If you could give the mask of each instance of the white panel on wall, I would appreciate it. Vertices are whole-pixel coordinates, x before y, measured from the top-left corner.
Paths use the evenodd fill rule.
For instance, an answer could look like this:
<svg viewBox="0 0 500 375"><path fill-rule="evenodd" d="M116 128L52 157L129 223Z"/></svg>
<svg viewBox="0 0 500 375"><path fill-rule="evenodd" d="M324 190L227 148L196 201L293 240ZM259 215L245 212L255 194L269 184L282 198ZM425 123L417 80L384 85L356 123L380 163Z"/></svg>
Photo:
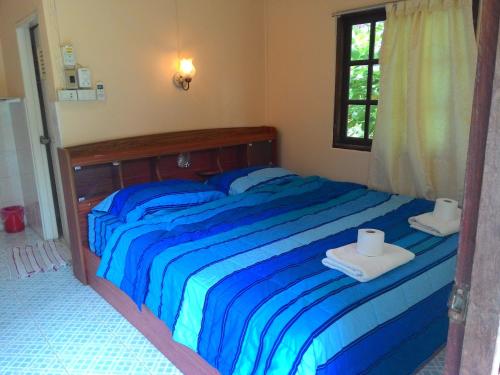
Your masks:
<svg viewBox="0 0 500 375"><path fill-rule="evenodd" d="M10 110L15 143L17 151L21 187L24 203L27 221L31 228L35 230L39 235L43 236L41 219L36 182L34 172L34 166L32 156L26 116L25 104L22 102L10 104Z"/></svg>
<svg viewBox="0 0 500 375"><path fill-rule="evenodd" d="M5 103L0 103L0 208L13 205L22 205L24 204L21 186L16 149L10 113L9 108L9 104ZM0 229L3 229L3 224L0 223Z"/></svg>

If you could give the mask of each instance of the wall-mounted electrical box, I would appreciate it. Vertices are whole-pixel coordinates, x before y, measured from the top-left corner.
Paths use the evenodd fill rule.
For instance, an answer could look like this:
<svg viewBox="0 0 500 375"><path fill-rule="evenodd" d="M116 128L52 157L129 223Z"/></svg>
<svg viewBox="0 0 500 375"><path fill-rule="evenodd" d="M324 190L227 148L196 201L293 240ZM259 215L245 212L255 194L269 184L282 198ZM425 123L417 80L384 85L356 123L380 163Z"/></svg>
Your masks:
<svg viewBox="0 0 500 375"><path fill-rule="evenodd" d="M71 43L67 43L62 46L61 49L63 64L65 68L74 68L76 64L76 60L74 52L73 46Z"/></svg>
<svg viewBox="0 0 500 375"><path fill-rule="evenodd" d="M64 70L65 78L65 88L68 89L76 89L78 88L78 84L76 74L76 70L74 69L66 69Z"/></svg>
<svg viewBox="0 0 500 375"><path fill-rule="evenodd" d="M77 75L78 87L81 88L91 88L92 86L91 74L90 69L81 67L83 68L77 68Z"/></svg>
<svg viewBox="0 0 500 375"><path fill-rule="evenodd" d="M89 68L83 67L77 63L73 46L71 43L65 43L61 48L62 59L64 67L64 88L58 91L58 101L104 101L105 97L104 86L103 82L98 82L95 89L93 88L91 72Z"/></svg>
<svg viewBox="0 0 500 375"><path fill-rule="evenodd" d="M92 89L78 89L77 92L78 100L81 101L93 101L97 100L96 94L96 90Z"/></svg>
<svg viewBox="0 0 500 375"><path fill-rule="evenodd" d="M77 91L78 90L58 90L58 100L61 101L76 101L78 100Z"/></svg>

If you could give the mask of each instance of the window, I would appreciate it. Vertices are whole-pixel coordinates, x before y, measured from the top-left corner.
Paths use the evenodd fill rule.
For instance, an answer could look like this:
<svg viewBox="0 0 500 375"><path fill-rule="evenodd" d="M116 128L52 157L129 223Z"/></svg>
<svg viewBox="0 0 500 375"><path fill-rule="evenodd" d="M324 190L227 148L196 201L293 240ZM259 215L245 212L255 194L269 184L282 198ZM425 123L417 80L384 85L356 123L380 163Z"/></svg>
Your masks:
<svg viewBox="0 0 500 375"><path fill-rule="evenodd" d="M375 10L344 15L338 18L337 37L337 52L335 110L333 147L348 148L370 151L376 121L378 102L380 75L379 57L385 20L385 12L384 8Z"/></svg>

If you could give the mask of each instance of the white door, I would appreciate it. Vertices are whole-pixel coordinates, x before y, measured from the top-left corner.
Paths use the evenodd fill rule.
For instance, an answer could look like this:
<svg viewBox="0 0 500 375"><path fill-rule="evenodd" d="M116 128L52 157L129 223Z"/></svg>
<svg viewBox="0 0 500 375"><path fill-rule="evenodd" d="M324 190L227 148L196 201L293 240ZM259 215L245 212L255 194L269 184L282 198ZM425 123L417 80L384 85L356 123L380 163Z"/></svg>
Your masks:
<svg viewBox="0 0 500 375"><path fill-rule="evenodd" d="M38 24L36 15L18 25L17 32L18 44L24 85L25 97L22 103L11 105L13 127L18 155L18 159L23 193L26 209L27 223L39 234L46 239L58 238L58 229L56 217L55 202L50 177L51 173L46 145L41 143L41 137L47 136L44 127L38 91L30 32L30 28Z"/></svg>

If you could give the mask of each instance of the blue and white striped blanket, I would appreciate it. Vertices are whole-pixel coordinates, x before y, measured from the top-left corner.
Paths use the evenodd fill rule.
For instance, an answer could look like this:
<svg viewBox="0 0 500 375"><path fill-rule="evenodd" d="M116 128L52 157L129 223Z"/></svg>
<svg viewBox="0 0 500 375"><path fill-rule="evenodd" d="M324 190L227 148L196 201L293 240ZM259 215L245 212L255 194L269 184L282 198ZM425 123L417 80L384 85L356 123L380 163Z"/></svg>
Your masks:
<svg viewBox="0 0 500 375"><path fill-rule="evenodd" d="M172 329L174 339L197 352L223 374L313 374L352 374L365 373L398 374L410 373L445 342L447 328L446 301L453 278L458 235L438 238L410 229L407 218L432 209L433 202L369 190L356 184L334 182L318 177L296 177L283 184L266 184L245 193L235 195L169 214L117 226L106 241L98 274L123 289L140 307L143 303ZM415 260L368 283L362 283L320 264L326 250L355 242L358 227L376 228L386 232L386 242L397 244L415 253Z"/></svg>

